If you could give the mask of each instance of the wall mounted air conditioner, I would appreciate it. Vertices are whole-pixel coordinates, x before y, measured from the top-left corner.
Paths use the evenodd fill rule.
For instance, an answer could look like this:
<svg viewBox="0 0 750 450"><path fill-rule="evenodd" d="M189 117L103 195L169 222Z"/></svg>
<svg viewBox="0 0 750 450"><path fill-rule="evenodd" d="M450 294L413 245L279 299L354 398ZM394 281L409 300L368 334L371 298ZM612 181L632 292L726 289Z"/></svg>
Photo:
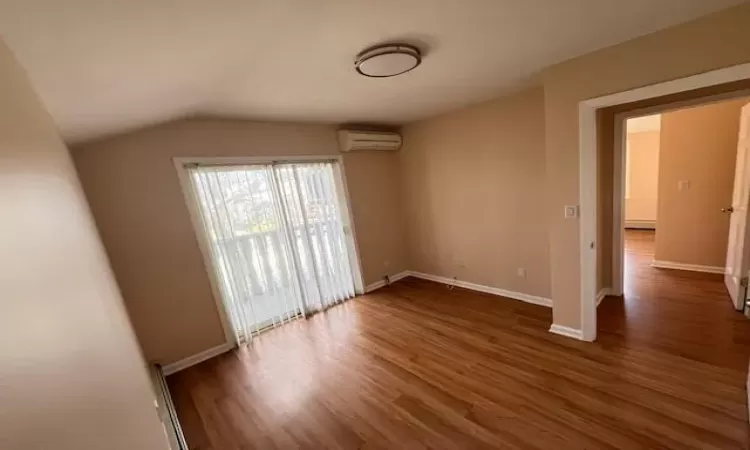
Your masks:
<svg viewBox="0 0 750 450"><path fill-rule="evenodd" d="M402 142L401 136L397 133L368 131L339 130L338 137L341 152L346 152L364 150L380 150L395 151L400 149Z"/></svg>

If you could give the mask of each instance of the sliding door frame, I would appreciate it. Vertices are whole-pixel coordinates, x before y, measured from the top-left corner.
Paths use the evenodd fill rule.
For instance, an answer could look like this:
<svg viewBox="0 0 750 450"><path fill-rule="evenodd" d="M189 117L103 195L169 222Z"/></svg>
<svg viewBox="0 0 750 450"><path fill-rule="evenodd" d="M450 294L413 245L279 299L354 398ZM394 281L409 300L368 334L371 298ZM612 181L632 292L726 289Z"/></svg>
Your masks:
<svg viewBox="0 0 750 450"><path fill-rule="evenodd" d="M238 345L222 298L220 285L212 257L210 244L204 230L203 219L198 207L198 197L186 167L191 165L214 166L266 165L281 164L333 162L336 188L347 238L347 248L350 258L350 264L355 285L355 292L358 296L364 293L364 284L361 260L355 231L349 192L346 179L343 157L339 155L296 155L290 156L260 157L256 156L221 157L173 157L172 161L176 171L197 241L208 277L226 342L234 346Z"/></svg>

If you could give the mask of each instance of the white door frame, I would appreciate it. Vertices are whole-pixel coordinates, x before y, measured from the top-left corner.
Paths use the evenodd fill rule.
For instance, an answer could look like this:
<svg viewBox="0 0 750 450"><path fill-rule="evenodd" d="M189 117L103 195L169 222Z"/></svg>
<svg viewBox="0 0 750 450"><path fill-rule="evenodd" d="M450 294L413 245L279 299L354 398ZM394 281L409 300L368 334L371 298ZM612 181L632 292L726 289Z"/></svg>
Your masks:
<svg viewBox="0 0 750 450"><path fill-rule="evenodd" d="M337 187L338 194L344 194L340 204L344 209L343 213L349 233L348 250L354 253L355 259L352 269L355 286L355 292L359 295L364 294L364 284L361 260L355 232L352 210L345 172L343 157L339 155L297 155L293 156L260 157L256 156L224 157L173 157L172 161L175 168L190 216L193 227L202 256L227 344L233 346L237 345L227 311L221 296L220 285L215 272L211 256L210 245L203 230L203 220L198 209L198 198L189 177L186 166L190 164L240 165L283 163L310 163L318 161L336 161Z"/></svg>
<svg viewBox="0 0 750 450"><path fill-rule="evenodd" d="M580 250L580 287L581 329L583 341L595 341L597 332L596 316L597 276L597 173L597 110L604 108L741 80L750 79L750 62L707 72L587 100L579 102L579 154ZM615 160L615 178L615 187L614 224L622 223L623 215L622 189L624 181L622 177L623 163L622 139L624 118L631 113L635 116L645 114L641 112L631 112L616 116L614 133L619 133L620 139L615 139ZM621 226L614 226L613 245L613 290L622 288L623 270L622 263L623 235Z"/></svg>

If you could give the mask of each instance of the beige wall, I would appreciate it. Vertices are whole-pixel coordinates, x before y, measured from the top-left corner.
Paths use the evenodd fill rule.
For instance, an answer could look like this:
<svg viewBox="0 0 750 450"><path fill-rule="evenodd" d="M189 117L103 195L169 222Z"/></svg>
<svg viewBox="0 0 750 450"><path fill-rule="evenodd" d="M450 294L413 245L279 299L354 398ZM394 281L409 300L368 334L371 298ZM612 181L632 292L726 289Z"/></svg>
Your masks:
<svg viewBox="0 0 750 450"><path fill-rule="evenodd" d="M579 203L579 168L578 105L580 101L733 65L750 62L750 52L746 44L750 39L750 5L745 4L694 21L633 40L562 63L546 70L542 75L545 93L547 217L549 228L551 283L555 323L578 329L581 325L579 221L563 218L563 205ZM603 241L598 243L600 248L612 244Z"/></svg>
<svg viewBox="0 0 750 450"><path fill-rule="evenodd" d="M153 404L154 399L141 355L68 153L51 118L39 101L25 75L4 44L0 40L0 209L2 213L0 246L0 448L80 450L117 449L165 449L167 443Z"/></svg>
<svg viewBox="0 0 750 450"><path fill-rule="evenodd" d="M144 353L148 360L169 363L225 343L216 306L185 202L171 158L178 156L261 156L328 155L339 153L335 128L331 126L258 123L235 120L194 119L176 122L84 145L73 149L74 159ZM353 210L354 222L366 284L407 269L403 230L397 152L363 152L346 154L344 163Z"/></svg>
<svg viewBox="0 0 750 450"><path fill-rule="evenodd" d="M597 115L597 127L599 128L597 153L597 183L600 188L596 191L597 212L596 223L598 236L611 236L613 232L613 193L614 153L608 150L607 142L614 139L614 122L609 115L600 111ZM597 294L601 289L612 287L612 250L611 246L598 245L596 249L597 254L596 277L596 286Z"/></svg>
<svg viewBox="0 0 750 450"><path fill-rule="evenodd" d="M407 230L412 270L449 277L489 286L540 296L549 297L549 260L544 208L544 96L542 88L534 88L521 93L406 126L404 130L404 147L401 151ZM527 270L525 279L517 275L518 267Z"/></svg>
<svg viewBox="0 0 750 450"><path fill-rule="evenodd" d="M679 110L663 114L660 145L659 196L658 208L659 224L656 235L655 260L719 267L725 266L729 220L729 215L719 211L731 204L739 127L740 109L749 102L747 98ZM680 180L689 181L690 188L682 191L677 189Z"/></svg>
<svg viewBox="0 0 750 450"><path fill-rule="evenodd" d="M398 152L368 151L347 153L344 157L346 174L355 226L356 237L363 268L363 275L366 285L383 279L384 275L393 275L409 269L408 251L404 227L403 200L401 181L401 171Z"/></svg>
<svg viewBox="0 0 750 450"><path fill-rule="evenodd" d="M656 223L657 217L657 209L659 170L659 147L660 131L645 131L627 134L627 152L626 177L628 178L629 190L626 194L625 203L625 217L626 225L630 223L647 222Z"/></svg>

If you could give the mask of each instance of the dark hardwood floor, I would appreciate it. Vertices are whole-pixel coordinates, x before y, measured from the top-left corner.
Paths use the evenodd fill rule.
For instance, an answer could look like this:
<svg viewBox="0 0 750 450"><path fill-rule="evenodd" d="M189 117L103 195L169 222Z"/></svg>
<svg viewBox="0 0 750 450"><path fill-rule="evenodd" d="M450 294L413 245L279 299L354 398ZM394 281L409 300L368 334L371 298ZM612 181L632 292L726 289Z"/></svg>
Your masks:
<svg viewBox="0 0 750 450"><path fill-rule="evenodd" d="M297 448L384 449L534 448L538 449L669 448L747 448L748 436L745 383L750 349L750 322L732 309L719 276L650 268L654 235L642 232L627 232L626 298L606 298L599 309L599 340L593 345L550 334L551 309L410 278L258 337L249 347L221 356L167 378L189 446L201 450Z"/></svg>

